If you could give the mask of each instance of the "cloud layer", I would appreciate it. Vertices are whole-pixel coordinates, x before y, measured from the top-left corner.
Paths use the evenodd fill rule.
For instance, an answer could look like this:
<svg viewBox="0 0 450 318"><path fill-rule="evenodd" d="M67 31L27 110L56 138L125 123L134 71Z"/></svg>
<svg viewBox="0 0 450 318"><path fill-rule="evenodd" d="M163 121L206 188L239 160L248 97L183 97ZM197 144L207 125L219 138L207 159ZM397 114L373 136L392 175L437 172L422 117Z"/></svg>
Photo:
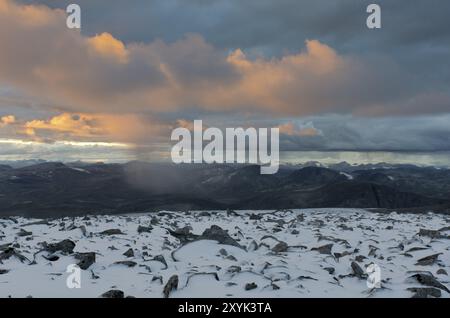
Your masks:
<svg viewBox="0 0 450 318"><path fill-rule="evenodd" d="M281 57L262 57L250 58L240 49L229 51L217 48L206 42L201 35L188 35L180 40L169 43L159 40L148 43L125 43L106 32L88 37L65 27L65 13L60 10L53 10L43 6L20 6L9 0L0 4L0 41L3 45L0 54L0 82L11 85L32 95L43 103L74 112L115 112L120 113L143 112L147 113L179 111L189 107L209 111L247 111L283 115L305 115L334 112L356 112L362 114L389 114L407 110L409 106L419 112L412 99L432 103L421 112L442 112L450 100L449 96L442 92L415 92L421 87L414 76L388 58L370 59L340 54L328 45L316 40L306 40L306 46L301 52L288 54Z"/></svg>
<svg viewBox="0 0 450 318"><path fill-rule="evenodd" d="M157 142L168 142L172 128L182 125L189 126L193 119L204 119L205 124L225 127L244 126L279 126L282 134L282 150L355 150L426 151L449 150L450 76L447 70L450 65L450 24L443 8L449 7L447 1L435 0L442 4L442 10L432 9L430 5L414 0L403 6L397 2L383 2L383 30L371 32L365 28L365 1L338 0L335 4L325 5L312 0L248 1L178 1L80 1L83 19L83 32L66 28L65 1L1 0L0 8L0 139L14 138L50 144L62 141L128 143L144 146Z"/></svg>

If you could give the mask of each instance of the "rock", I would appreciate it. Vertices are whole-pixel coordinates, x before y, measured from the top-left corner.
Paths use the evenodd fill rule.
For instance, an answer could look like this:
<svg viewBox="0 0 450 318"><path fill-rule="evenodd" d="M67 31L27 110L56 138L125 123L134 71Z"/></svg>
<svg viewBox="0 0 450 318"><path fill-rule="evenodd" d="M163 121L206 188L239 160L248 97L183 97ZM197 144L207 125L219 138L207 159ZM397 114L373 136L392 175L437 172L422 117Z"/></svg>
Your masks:
<svg viewBox="0 0 450 318"><path fill-rule="evenodd" d="M432 265L438 260L439 255L443 254L442 253L438 253L436 254L430 255L423 258L419 259L415 265L425 266Z"/></svg>
<svg viewBox="0 0 450 318"><path fill-rule="evenodd" d="M271 284L273 290L278 290L281 288L279 286L274 283Z"/></svg>
<svg viewBox="0 0 450 318"><path fill-rule="evenodd" d="M226 257L227 255L228 257L228 252L224 249L223 248L219 250L219 254Z"/></svg>
<svg viewBox="0 0 450 318"><path fill-rule="evenodd" d="M323 269L325 270L331 275L333 275L335 272L335 268L331 267L327 267Z"/></svg>
<svg viewBox="0 0 450 318"><path fill-rule="evenodd" d="M132 248L129 249L125 252L123 254L124 256L129 257L134 257L134 252Z"/></svg>
<svg viewBox="0 0 450 318"><path fill-rule="evenodd" d="M124 233L119 229L110 229L103 231L98 234L102 235L122 235L126 234Z"/></svg>
<svg viewBox="0 0 450 318"><path fill-rule="evenodd" d="M251 214L249 217L250 220L261 220L263 217L263 215L255 214Z"/></svg>
<svg viewBox="0 0 450 318"><path fill-rule="evenodd" d="M272 249L273 252L278 253L286 252L288 249L288 244L284 242L280 242L276 244Z"/></svg>
<svg viewBox="0 0 450 318"><path fill-rule="evenodd" d="M47 244L45 241L43 244L45 252L46 251L51 252L49 253L54 253L59 251L64 254L72 254L74 249L76 245L73 241L66 239L62 241L57 243Z"/></svg>
<svg viewBox="0 0 450 318"><path fill-rule="evenodd" d="M365 260L363 259L367 259L368 258L362 255L358 255L355 257L355 261L358 262L362 262Z"/></svg>
<svg viewBox="0 0 450 318"><path fill-rule="evenodd" d="M309 222L308 221L308 225L313 227L320 228L324 226L325 224L326 223L322 220L318 219L314 220L313 220Z"/></svg>
<svg viewBox="0 0 450 318"><path fill-rule="evenodd" d="M275 223L276 225L277 226L283 228L283 226L284 226L286 222L284 220L280 219L275 219L271 218L266 221L268 223Z"/></svg>
<svg viewBox="0 0 450 318"><path fill-rule="evenodd" d="M159 223L159 221L157 217L152 217L151 221L150 222L151 225L158 225Z"/></svg>
<svg viewBox="0 0 450 318"><path fill-rule="evenodd" d="M57 261L59 260L59 256L55 255L51 255L47 257L44 256L45 259L51 262Z"/></svg>
<svg viewBox="0 0 450 318"><path fill-rule="evenodd" d="M152 282L159 281L161 285L163 284L163 280L162 276L158 276L160 275L156 276L153 276L152 278Z"/></svg>
<svg viewBox="0 0 450 318"><path fill-rule="evenodd" d="M29 261L26 257L17 252L13 247L10 247L6 249L1 253L0 254L0 263L4 260L6 260L12 257L15 257L21 261L22 263L26 261L30 262Z"/></svg>
<svg viewBox="0 0 450 318"><path fill-rule="evenodd" d="M83 270L87 270L91 265L95 263L96 259L96 254L93 252L89 252L85 253L77 253L75 256L76 259L80 261L76 264Z"/></svg>
<svg viewBox="0 0 450 318"><path fill-rule="evenodd" d="M436 273L438 275L448 275L447 271L444 269L438 269Z"/></svg>
<svg viewBox="0 0 450 318"><path fill-rule="evenodd" d="M198 276L209 276L213 278L217 281L219 281L219 278L217 273L215 272L196 272L198 273L193 273L189 275L186 281L186 286L189 285L190 282L193 277Z"/></svg>
<svg viewBox="0 0 450 318"><path fill-rule="evenodd" d="M369 245L370 250L369 251L368 256L371 256L376 257L376 253L378 249L379 251L379 248L371 245Z"/></svg>
<svg viewBox="0 0 450 318"><path fill-rule="evenodd" d="M348 227L348 226L344 224L340 224L339 226L338 224L338 228L339 228L345 231L353 231L353 228L352 227Z"/></svg>
<svg viewBox="0 0 450 318"><path fill-rule="evenodd" d="M137 229L137 231L139 234L144 233L151 233L151 232L153 228L151 226L149 227L139 225Z"/></svg>
<svg viewBox="0 0 450 318"><path fill-rule="evenodd" d="M76 225L72 223L71 225L66 228L66 231L71 231L76 229L77 227L78 226L74 226Z"/></svg>
<svg viewBox="0 0 450 318"><path fill-rule="evenodd" d="M113 264L119 265L123 265L129 267L134 267L138 264L136 262L130 261L118 261Z"/></svg>
<svg viewBox="0 0 450 318"><path fill-rule="evenodd" d="M21 229L17 234L17 236L22 237L30 236L34 233L24 230L25 229Z"/></svg>
<svg viewBox="0 0 450 318"><path fill-rule="evenodd" d="M231 209L227 209L226 215L228 216L226 217L234 217L239 216L239 214L233 210Z"/></svg>
<svg viewBox="0 0 450 318"><path fill-rule="evenodd" d="M124 292L120 290L111 290L106 292L99 297L103 298L124 298Z"/></svg>
<svg viewBox="0 0 450 318"><path fill-rule="evenodd" d="M229 255L225 258L232 261L235 261L236 263L237 259L232 255Z"/></svg>
<svg viewBox="0 0 450 318"><path fill-rule="evenodd" d="M300 232L297 230L295 229L291 231L291 234L294 235L298 235Z"/></svg>
<svg viewBox="0 0 450 318"><path fill-rule="evenodd" d="M213 224L210 228L205 230L199 238L199 239L210 240L214 240L220 243L221 244L234 246L240 248L244 248L235 240L224 230L218 226Z"/></svg>
<svg viewBox="0 0 450 318"><path fill-rule="evenodd" d="M209 217L212 215L208 212L201 212L197 215L200 217Z"/></svg>
<svg viewBox="0 0 450 318"><path fill-rule="evenodd" d="M424 247L414 247L409 249L405 252L408 253L419 251L426 250L430 248Z"/></svg>
<svg viewBox="0 0 450 318"><path fill-rule="evenodd" d="M411 276L411 278L415 278L420 284L431 287L435 287L443 290L449 293L450 293L450 291L446 286L441 283L430 273L431 274L422 273L418 273L416 274Z"/></svg>
<svg viewBox="0 0 450 318"><path fill-rule="evenodd" d="M177 275L173 275L168 281L165 286L163 290L163 294L165 298L168 298L173 290L176 290L178 287L179 279Z"/></svg>
<svg viewBox="0 0 450 318"><path fill-rule="evenodd" d="M100 278L100 276L96 275L91 269L91 278L95 280Z"/></svg>
<svg viewBox="0 0 450 318"><path fill-rule="evenodd" d="M414 298L431 298L429 297L437 298L441 297L441 292L439 289L431 287L427 288L408 288L407 290L412 292L415 294L411 297Z"/></svg>
<svg viewBox="0 0 450 318"><path fill-rule="evenodd" d="M297 280L312 280L317 281L319 280L310 276L306 276L302 275L298 277L297 276Z"/></svg>
<svg viewBox="0 0 450 318"><path fill-rule="evenodd" d="M310 249L313 251L317 251L321 254L326 254L331 255L331 251L333 246L333 244L326 244L328 245L319 246L321 247L317 247Z"/></svg>
<svg viewBox="0 0 450 318"><path fill-rule="evenodd" d="M180 242L184 244L190 242L194 241L194 240L198 239L198 236L191 233L191 227L187 226L186 227L178 229L172 230L168 230L171 235L180 240Z"/></svg>
<svg viewBox="0 0 450 318"><path fill-rule="evenodd" d="M350 255L352 255L352 253L348 251L345 251L341 253L335 253L333 254L335 258L339 260L340 258Z"/></svg>
<svg viewBox="0 0 450 318"><path fill-rule="evenodd" d="M158 255L154 257L153 260L156 261L161 262L165 267L166 270L168 267L168 265L163 255Z"/></svg>
<svg viewBox="0 0 450 318"><path fill-rule="evenodd" d="M258 287L256 283L252 282L253 283L247 283L245 286L245 290L248 291L255 289Z"/></svg>
<svg viewBox="0 0 450 318"><path fill-rule="evenodd" d="M0 251L4 251L10 248L11 247L11 243L6 243L8 244L4 244L0 245Z"/></svg>
<svg viewBox="0 0 450 318"><path fill-rule="evenodd" d="M5 269L0 269L0 275L6 274L10 271Z"/></svg>
<svg viewBox="0 0 450 318"><path fill-rule="evenodd" d="M447 236L442 235L440 231L436 230L420 229L418 234L416 235L422 236L431 237L429 238L436 239L444 238Z"/></svg>
<svg viewBox="0 0 450 318"><path fill-rule="evenodd" d="M353 261L351 264L351 267L355 276L361 279L365 279L367 278L367 274L364 271L357 263Z"/></svg>
<svg viewBox="0 0 450 318"><path fill-rule="evenodd" d="M241 272L242 268L239 266L232 265L234 266L230 266L227 270L228 273L237 273Z"/></svg>

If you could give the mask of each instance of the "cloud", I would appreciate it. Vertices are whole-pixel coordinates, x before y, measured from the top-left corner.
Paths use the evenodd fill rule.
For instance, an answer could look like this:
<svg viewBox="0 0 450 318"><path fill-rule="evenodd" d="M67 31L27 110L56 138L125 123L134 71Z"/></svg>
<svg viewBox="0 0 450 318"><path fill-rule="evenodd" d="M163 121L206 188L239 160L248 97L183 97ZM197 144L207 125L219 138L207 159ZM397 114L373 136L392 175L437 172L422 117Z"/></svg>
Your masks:
<svg viewBox="0 0 450 318"><path fill-rule="evenodd" d="M284 150L301 151L392 151L409 152L426 151L431 152L450 151L450 127L448 123L450 119L450 115L413 117L375 117L371 118L346 115L336 115L314 116L307 118L303 118L304 121L314 123L313 127L321 132L318 134L311 135L306 138L297 132L301 131L296 127L289 131L290 125L285 126L285 134L280 134L280 148Z"/></svg>
<svg viewBox="0 0 450 318"><path fill-rule="evenodd" d="M14 115L6 115L8 116L4 116L0 118L0 125L10 125L15 123L16 121L16 119Z"/></svg>
<svg viewBox="0 0 450 318"><path fill-rule="evenodd" d="M71 139L75 137L91 137L103 134L102 133L102 129L94 125L94 116L63 113L48 120L32 120L25 123L23 128L26 133L31 136L36 136L43 132L55 133L61 136L69 134Z"/></svg>
<svg viewBox="0 0 450 318"><path fill-rule="evenodd" d="M280 133L286 135L290 136L307 137L319 136L323 135L323 132L315 128L313 122L308 122L305 124L298 124L291 122L289 122L278 126Z"/></svg>
<svg viewBox="0 0 450 318"><path fill-rule="evenodd" d="M0 54L0 82L22 90L44 104L70 112L97 113L126 113L137 112L150 114L180 111L189 108L212 112L236 111L282 115L309 115L315 113L344 112L361 112L375 105L381 114L393 113L397 104L414 94L419 85L408 73L386 57L371 61L354 56L340 54L329 46L317 40L306 40L306 49L277 58L264 57L250 58L240 49L229 51L215 47L199 35L189 35L172 43L156 40L150 43L125 43L106 32L90 37L65 27L65 13L60 10L53 10L43 6L25 6L6 0L0 8L0 40L2 47ZM422 111L443 111L431 106Z"/></svg>
<svg viewBox="0 0 450 318"><path fill-rule="evenodd" d="M105 32L101 34L88 39L88 42L92 48L95 53L107 58L111 58L119 63L127 63L129 58L129 54L122 42L114 38L111 34Z"/></svg>
<svg viewBox="0 0 450 318"><path fill-rule="evenodd" d="M147 144L163 140L168 142L171 130L176 123L168 123L144 116L139 116L132 114L94 114L72 113L63 113L47 119L37 119L24 122L17 129L35 141L48 142L54 142L59 140L70 141L108 142L110 141L127 143L131 145L140 143Z"/></svg>
<svg viewBox="0 0 450 318"><path fill-rule="evenodd" d="M64 8L71 1L29 0L0 0L0 124L0 137L52 144L62 141L91 142L115 142L145 146L157 142L167 142L173 127L191 127L194 119L204 119L204 125L220 127L280 127L282 150L343 150L436 151L449 149L450 75L447 70L450 63L450 29L446 11L415 0L408 7L396 2L383 2L383 29L372 33L365 26L365 1L338 0L334 5L324 5L313 0L247 1L162 1L138 0L128 3L116 1L80 1L83 19L83 31L66 29ZM448 1L437 0L441 8L448 7Z"/></svg>
<svg viewBox="0 0 450 318"><path fill-rule="evenodd" d="M109 162L119 162L132 160L134 156L132 151L127 145L115 143L99 143L79 142L81 143L63 141L59 141L52 143L45 143L19 139L4 139L0 138L0 156L1 160L23 160L40 158L41 159L53 161L76 161L81 159L94 162L100 161ZM82 152L83 156L79 157Z"/></svg>

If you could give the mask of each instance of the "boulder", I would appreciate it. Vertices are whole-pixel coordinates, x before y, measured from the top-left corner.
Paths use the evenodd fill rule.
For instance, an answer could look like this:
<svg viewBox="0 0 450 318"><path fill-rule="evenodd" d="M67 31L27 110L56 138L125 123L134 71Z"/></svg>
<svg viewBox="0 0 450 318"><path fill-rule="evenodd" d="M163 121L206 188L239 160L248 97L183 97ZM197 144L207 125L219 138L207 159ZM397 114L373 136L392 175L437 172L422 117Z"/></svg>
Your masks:
<svg viewBox="0 0 450 318"><path fill-rule="evenodd" d="M163 292L164 298L168 298L173 290L176 290L178 287L179 279L177 275L173 275L168 281L165 286L163 290Z"/></svg>
<svg viewBox="0 0 450 318"><path fill-rule="evenodd" d="M89 252L85 253L77 253L75 256L76 259L80 261L76 264L83 270L87 270L91 265L95 263L96 258L96 254L93 252Z"/></svg>

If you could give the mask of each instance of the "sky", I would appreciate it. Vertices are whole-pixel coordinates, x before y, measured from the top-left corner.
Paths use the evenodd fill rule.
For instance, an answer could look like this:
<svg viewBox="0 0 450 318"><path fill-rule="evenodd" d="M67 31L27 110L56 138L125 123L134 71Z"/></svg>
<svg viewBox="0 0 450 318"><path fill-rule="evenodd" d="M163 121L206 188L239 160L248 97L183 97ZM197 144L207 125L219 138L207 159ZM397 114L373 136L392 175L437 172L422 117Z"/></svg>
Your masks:
<svg viewBox="0 0 450 318"><path fill-rule="evenodd" d="M193 119L202 119L205 125L217 127L280 127L280 148L284 152L309 152L313 155L373 153L374 160L405 158L413 164L417 153L416 161L433 163L432 156L446 154L450 148L450 2L446 0L420 0L376 1L382 8L382 29L371 30L366 27L366 6L374 1L338 0L334 1L292 0L129 0L63 1L47 0L0 0L0 159L41 158L54 160L95 159L111 160L156 159L169 148L171 131L177 127L191 127ZM82 30L67 29L65 7L74 1L81 6Z"/></svg>

